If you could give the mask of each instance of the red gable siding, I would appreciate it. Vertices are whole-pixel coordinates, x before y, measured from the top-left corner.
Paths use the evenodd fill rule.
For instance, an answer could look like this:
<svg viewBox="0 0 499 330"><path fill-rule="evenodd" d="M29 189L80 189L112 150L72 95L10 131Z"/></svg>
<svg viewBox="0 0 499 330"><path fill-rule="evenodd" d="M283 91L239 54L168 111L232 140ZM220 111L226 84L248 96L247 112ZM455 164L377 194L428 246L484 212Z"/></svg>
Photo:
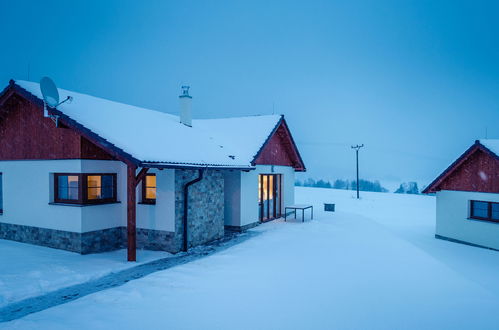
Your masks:
<svg viewBox="0 0 499 330"><path fill-rule="evenodd" d="M29 101L13 93L4 103L2 107L2 117L0 117L0 160L45 159L78 159L82 158L99 159L112 159L108 154L84 138L72 129L68 128L57 128L52 119L43 117L43 110L40 106Z"/></svg>
<svg viewBox="0 0 499 330"><path fill-rule="evenodd" d="M257 164L266 164L288 166L292 166L294 165L288 153L287 147L286 147L282 137L278 134L274 134L271 138L267 143L263 150L255 162Z"/></svg>
<svg viewBox="0 0 499 330"><path fill-rule="evenodd" d="M273 134L265 144L253 163L259 165L272 165L289 166L293 167L298 171L304 171L305 169L291 136L288 128L284 121L281 121L278 128L275 130Z"/></svg>
<svg viewBox="0 0 499 330"><path fill-rule="evenodd" d="M464 160L455 167L448 170L448 174L438 182L429 186L426 192L435 192L441 190L472 191L494 193L499 193L499 160L488 152L484 150L478 145L472 149Z"/></svg>

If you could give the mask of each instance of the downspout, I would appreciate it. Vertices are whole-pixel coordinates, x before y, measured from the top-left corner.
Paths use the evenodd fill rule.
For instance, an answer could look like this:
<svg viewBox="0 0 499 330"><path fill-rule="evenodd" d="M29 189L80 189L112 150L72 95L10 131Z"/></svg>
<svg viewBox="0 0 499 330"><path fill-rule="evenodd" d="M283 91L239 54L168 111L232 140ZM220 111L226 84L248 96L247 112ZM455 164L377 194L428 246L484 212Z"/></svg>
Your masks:
<svg viewBox="0 0 499 330"><path fill-rule="evenodd" d="M195 179L186 183L184 186L183 194L184 199L183 226L183 251L187 253L188 247L188 213L188 205L189 187L194 184L202 180L203 179L204 169L199 169L198 172L198 177Z"/></svg>

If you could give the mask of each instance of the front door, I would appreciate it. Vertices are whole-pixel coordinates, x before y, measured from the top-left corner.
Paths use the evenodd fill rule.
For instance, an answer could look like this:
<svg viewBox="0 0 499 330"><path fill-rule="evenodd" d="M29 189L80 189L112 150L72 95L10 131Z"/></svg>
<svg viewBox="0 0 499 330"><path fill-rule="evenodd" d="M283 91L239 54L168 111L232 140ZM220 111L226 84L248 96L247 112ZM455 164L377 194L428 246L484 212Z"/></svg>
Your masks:
<svg viewBox="0 0 499 330"><path fill-rule="evenodd" d="M266 221L281 217L281 184L282 178L281 174L260 174L259 177L259 205L260 221Z"/></svg>

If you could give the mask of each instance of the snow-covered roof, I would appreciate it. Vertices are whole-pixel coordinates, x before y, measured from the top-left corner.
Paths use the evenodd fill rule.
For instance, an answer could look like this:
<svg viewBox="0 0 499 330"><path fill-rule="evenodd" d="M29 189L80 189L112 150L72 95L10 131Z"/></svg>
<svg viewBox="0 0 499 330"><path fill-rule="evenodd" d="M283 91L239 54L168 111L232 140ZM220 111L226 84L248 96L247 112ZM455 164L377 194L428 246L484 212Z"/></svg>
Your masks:
<svg viewBox="0 0 499 330"><path fill-rule="evenodd" d="M73 97L72 103L62 103L57 109L76 122L124 151L143 163L175 164L179 165L242 168L252 168L252 162L282 117L278 115L274 115L216 119L193 120L193 126L189 127L182 124L177 116L154 110L133 106L67 90L59 89L60 99L64 100L68 95ZM41 100L42 98L40 88L38 83L19 80L14 83Z"/></svg>

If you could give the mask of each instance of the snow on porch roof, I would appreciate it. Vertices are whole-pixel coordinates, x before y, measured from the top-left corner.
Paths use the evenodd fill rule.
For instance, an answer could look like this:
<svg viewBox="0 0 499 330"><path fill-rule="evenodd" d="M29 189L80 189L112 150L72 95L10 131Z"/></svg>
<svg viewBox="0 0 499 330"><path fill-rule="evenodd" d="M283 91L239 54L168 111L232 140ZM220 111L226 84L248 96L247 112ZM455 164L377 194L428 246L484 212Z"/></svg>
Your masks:
<svg viewBox="0 0 499 330"><path fill-rule="evenodd" d="M252 169L252 161L280 120L281 116L277 115L216 119L194 120L193 127L188 127L179 122L179 117L162 112L138 107L70 91L59 89L60 99L64 100L68 95L73 97L72 103L63 103L58 108L62 113L107 141L113 144L144 164L159 165L242 168ZM41 100L42 96L38 83L18 80L14 83Z"/></svg>

